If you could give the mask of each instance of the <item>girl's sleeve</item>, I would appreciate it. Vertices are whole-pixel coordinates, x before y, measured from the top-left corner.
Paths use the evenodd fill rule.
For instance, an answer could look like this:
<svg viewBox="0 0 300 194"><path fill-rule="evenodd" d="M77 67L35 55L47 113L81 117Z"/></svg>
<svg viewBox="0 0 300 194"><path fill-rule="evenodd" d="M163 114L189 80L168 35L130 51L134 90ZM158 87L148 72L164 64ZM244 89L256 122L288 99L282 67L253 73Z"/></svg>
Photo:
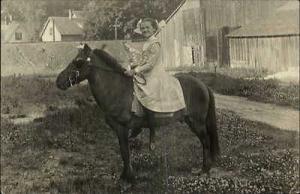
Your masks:
<svg viewBox="0 0 300 194"><path fill-rule="evenodd" d="M159 59L160 53L160 44L157 42L155 42L150 45L147 50L143 52L141 59L138 63L137 67L134 69L136 73L144 73L150 70L157 64L157 60Z"/></svg>

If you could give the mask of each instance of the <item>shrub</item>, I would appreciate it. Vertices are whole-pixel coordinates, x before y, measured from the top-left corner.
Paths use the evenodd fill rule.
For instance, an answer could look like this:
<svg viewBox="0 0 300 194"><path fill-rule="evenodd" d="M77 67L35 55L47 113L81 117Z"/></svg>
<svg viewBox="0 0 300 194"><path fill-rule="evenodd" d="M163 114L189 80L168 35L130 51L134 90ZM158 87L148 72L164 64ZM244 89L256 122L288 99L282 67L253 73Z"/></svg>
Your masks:
<svg viewBox="0 0 300 194"><path fill-rule="evenodd" d="M206 84L210 87L216 92L225 95L232 95L246 97L250 99L255 100L261 102L274 103L274 104L290 106L299 109L299 84L291 84L293 83L282 85L278 80L274 79L265 80L263 79L251 79L235 78L221 74L207 73L197 72L199 73L194 72L190 74L202 80Z"/></svg>

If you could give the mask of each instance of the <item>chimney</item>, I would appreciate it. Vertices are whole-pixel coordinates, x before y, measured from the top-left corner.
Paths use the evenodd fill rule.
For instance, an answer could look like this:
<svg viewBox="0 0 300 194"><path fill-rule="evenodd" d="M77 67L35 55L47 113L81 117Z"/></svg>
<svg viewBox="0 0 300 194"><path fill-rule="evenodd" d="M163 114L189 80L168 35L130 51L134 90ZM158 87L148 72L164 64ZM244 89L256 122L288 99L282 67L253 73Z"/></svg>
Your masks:
<svg viewBox="0 0 300 194"><path fill-rule="evenodd" d="M72 17L72 11L73 10L69 9L69 18L71 21Z"/></svg>

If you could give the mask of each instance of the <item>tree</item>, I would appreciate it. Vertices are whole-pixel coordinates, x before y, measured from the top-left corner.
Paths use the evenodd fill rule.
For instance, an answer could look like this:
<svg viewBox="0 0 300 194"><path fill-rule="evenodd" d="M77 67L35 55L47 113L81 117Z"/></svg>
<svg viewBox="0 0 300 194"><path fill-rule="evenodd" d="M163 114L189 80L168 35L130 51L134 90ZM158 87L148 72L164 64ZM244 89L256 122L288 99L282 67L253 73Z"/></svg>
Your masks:
<svg viewBox="0 0 300 194"><path fill-rule="evenodd" d="M165 19L176 7L182 0L115 0L111 1L105 0L93 0L85 5L84 10L86 14L85 19L85 28L86 39L90 40L93 39L114 39L114 24L117 22L120 27L118 29L118 38L122 39L126 36L135 34L132 32L136 27L138 20L145 17L150 17L154 18L158 20Z"/></svg>
<svg viewBox="0 0 300 194"><path fill-rule="evenodd" d="M123 9L121 16L121 21L122 27L120 33L120 35L126 36L124 35L129 34L132 36L130 37L134 37L134 32L133 32L136 27L137 22L142 18L147 17L153 18L159 21L160 21L167 18L176 8L182 0L142 0L144 1L138 0L130 0L126 6Z"/></svg>
<svg viewBox="0 0 300 194"><path fill-rule="evenodd" d="M43 25L46 21L49 16L68 16L68 9L73 9L80 10L90 0L50 0L52 1L46 0L1 0L1 11L7 14L12 15L14 21L22 23L26 27L28 35L29 33L31 41L37 41L39 38L39 34L41 30Z"/></svg>
<svg viewBox="0 0 300 194"><path fill-rule="evenodd" d="M122 8L126 2L127 1L114 1L100 0L96 1L94 0L87 3L87 4L84 8L85 18L84 16L85 22L84 29L86 38L87 40L98 39L113 39L114 37L114 32L113 25L116 19L119 18L122 12Z"/></svg>

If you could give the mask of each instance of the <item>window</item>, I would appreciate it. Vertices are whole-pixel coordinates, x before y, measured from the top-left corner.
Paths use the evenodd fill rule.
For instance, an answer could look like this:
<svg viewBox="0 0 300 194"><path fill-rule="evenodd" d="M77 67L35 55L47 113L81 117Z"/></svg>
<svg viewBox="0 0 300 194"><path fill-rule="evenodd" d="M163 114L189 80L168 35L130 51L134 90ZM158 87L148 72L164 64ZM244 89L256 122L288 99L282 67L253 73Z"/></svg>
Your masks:
<svg viewBox="0 0 300 194"><path fill-rule="evenodd" d="M22 33L20 32L15 32L15 40L22 40Z"/></svg>
<svg viewBox="0 0 300 194"><path fill-rule="evenodd" d="M53 34L53 28L51 26L49 29L49 35L52 36Z"/></svg>
<svg viewBox="0 0 300 194"><path fill-rule="evenodd" d="M194 65L195 63L195 52L196 52L194 47L190 47L192 48L192 59Z"/></svg>

